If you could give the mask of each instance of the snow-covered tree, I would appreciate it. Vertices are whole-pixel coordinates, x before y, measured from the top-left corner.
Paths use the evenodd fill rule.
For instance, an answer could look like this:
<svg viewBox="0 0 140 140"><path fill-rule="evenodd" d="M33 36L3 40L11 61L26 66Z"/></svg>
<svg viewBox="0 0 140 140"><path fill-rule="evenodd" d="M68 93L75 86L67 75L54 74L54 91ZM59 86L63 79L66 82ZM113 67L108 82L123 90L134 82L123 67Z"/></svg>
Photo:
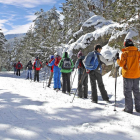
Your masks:
<svg viewBox="0 0 140 140"><path fill-rule="evenodd" d="M63 31L65 38L66 42L68 42L70 37L72 37L69 35L75 32L80 29L81 26L85 20L87 20L91 15L92 17L93 13L91 14L92 11L90 11L91 9L90 10L89 5L87 1L88 0L66 0L66 2L64 3L62 3L62 8L61 6L62 12L60 13L64 15L63 24L64 22L63 27Z"/></svg>
<svg viewBox="0 0 140 140"><path fill-rule="evenodd" d="M34 21L33 41L33 47L37 48L36 53L36 54L40 52L42 49L41 58L44 54L45 57L47 56L45 54L54 53L54 47L59 45L62 41L63 39L62 32L62 28L60 19L60 15L55 7L52 8L52 9L46 12L44 12L41 8L41 11L35 13L35 14L37 17Z"/></svg>
<svg viewBox="0 0 140 140"><path fill-rule="evenodd" d="M6 41L5 37L2 31L0 31L0 71L2 69L3 63L4 61L2 60L4 60L6 51L4 47L4 44ZM1 29L0 28L0 30L1 30Z"/></svg>
<svg viewBox="0 0 140 140"><path fill-rule="evenodd" d="M114 5L114 11L112 15L112 19L117 22L121 23L125 23L127 25L122 28L128 31L133 30L139 34L139 36L134 39L138 41L134 42L139 45L140 45L140 1L138 0L118 0L114 3L113 7Z"/></svg>

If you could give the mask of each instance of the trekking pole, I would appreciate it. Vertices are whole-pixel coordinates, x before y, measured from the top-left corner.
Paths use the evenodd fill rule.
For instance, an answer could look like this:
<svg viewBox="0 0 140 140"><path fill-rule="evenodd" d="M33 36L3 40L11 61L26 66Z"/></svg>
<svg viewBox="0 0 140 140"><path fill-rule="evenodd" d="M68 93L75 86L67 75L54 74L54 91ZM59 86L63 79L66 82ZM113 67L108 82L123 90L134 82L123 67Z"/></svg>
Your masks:
<svg viewBox="0 0 140 140"><path fill-rule="evenodd" d="M73 83L77 72L77 68L76 70L71 84L70 93L73 85Z"/></svg>
<svg viewBox="0 0 140 140"><path fill-rule="evenodd" d="M117 75L118 67L116 67L115 80L115 100L114 111L116 111L116 93L117 81Z"/></svg>
<svg viewBox="0 0 140 140"><path fill-rule="evenodd" d="M47 84L49 82L47 82L49 74L47 71L46 82L45 90L47 86Z"/></svg>
<svg viewBox="0 0 140 140"><path fill-rule="evenodd" d="M45 69L44 71L44 77L43 75L44 78L43 83L43 87L44 89L44 85L45 77Z"/></svg>
<svg viewBox="0 0 140 140"><path fill-rule="evenodd" d="M77 92L78 88L81 83L83 77L86 70L87 69L85 69L83 74L78 84L78 86L74 94L74 96L71 102L72 103L74 99Z"/></svg>

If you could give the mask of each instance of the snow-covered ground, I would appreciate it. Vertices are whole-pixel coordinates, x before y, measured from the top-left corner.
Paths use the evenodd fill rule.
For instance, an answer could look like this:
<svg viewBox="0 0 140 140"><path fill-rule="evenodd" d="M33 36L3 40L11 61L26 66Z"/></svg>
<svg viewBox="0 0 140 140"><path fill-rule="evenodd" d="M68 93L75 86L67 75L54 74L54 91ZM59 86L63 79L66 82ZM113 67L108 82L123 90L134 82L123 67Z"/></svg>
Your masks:
<svg viewBox="0 0 140 140"><path fill-rule="evenodd" d="M124 107L124 101L123 90L122 77L117 78L117 106L116 111L114 111L114 100L115 78L109 77L109 73L104 76L103 78L105 85L107 91L111 101L113 101L113 104L107 104L103 101L99 92L99 104L91 103L91 98L90 80L89 83L89 94L88 99L80 99L76 97L72 103L71 103L73 96L72 94L71 96L61 93L61 91L57 92L53 90L53 85L51 85L51 88L43 88L43 81L38 83L25 80L25 76L26 72L23 72L19 78L11 72L0 72L0 140L140 140L140 113L135 112L135 109L133 114L129 114L122 111ZM73 85L73 90L76 90L77 84L77 74L75 81ZM40 73L40 78L44 78L41 76L44 75Z"/></svg>

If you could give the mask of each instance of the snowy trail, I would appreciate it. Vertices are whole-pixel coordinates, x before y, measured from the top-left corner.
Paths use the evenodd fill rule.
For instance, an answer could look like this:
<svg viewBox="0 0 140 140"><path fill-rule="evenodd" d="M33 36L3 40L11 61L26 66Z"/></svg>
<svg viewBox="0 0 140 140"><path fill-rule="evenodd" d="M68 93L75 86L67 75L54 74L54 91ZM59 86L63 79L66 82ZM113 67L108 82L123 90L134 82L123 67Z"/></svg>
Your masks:
<svg viewBox="0 0 140 140"><path fill-rule="evenodd" d="M115 113L113 104L109 105L102 101L101 97L99 97L99 104L95 104L91 103L91 99L83 99L75 98L73 103L70 103L74 95L69 96L61 93L62 92L56 92L50 88L43 89L43 83L29 82L31 81L24 80L25 73L21 73L21 77L14 76L12 72L1 72L0 75L0 136L0 140L140 140L140 113L136 113L134 110L134 114L130 114L122 112L124 105L124 99L122 91L122 78L120 77L118 78L117 99L117 110ZM109 95L111 100L114 101L114 78L109 78L107 73L104 77L105 87ZM75 79L74 88L76 88L77 84Z"/></svg>

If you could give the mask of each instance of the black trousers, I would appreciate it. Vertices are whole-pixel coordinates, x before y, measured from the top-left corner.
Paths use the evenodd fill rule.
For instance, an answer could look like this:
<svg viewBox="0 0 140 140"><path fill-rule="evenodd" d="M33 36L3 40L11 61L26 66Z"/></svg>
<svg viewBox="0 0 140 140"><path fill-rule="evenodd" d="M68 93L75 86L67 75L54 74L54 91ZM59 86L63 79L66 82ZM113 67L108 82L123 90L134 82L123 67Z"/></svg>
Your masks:
<svg viewBox="0 0 140 140"><path fill-rule="evenodd" d="M106 101L110 100L109 99L108 94L107 96L107 91L106 91L103 83L102 76L101 74L93 70L94 71L90 71L89 74L91 83L92 97L93 102L94 101L98 101L97 90L96 84L96 80L97 80L98 86L101 93L102 99Z"/></svg>
<svg viewBox="0 0 140 140"><path fill-rule="evenodd" d="M20 69L17 69L16 75L18 76L19 75L20 77Z"/></svg>
<svg viewBox="0 0 140 140"><path fill-rule="evenodd" d="M66 93L64 92L67 92L65 91L70 92L70 74L72 73L62 73L62 92Z"/></svg>
<svg viewBox="0 0 140 140"><path fill-rule="evenodd" d="M36 78L39 83L39 70L34 70L34 81L36 81Z"/></svg>
<svg viewBox="0 0 140 140"><path fill-rule="evenodd" d="M79 74L78 77L78 97L83 98L81 97L86 98L87 98L88 92L88 75L85 71L84 74Z"/></svg>

